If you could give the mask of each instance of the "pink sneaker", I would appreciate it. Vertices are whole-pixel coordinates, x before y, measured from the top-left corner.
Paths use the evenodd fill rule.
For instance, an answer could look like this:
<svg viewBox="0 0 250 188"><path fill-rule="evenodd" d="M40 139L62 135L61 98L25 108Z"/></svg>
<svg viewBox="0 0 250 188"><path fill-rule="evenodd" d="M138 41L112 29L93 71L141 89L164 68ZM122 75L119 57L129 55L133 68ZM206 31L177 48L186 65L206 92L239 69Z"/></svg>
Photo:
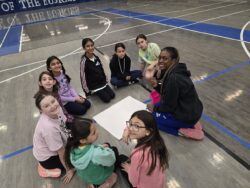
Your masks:
<svg viewBox="0 0 250 188"><path fill-rule="evenodd" d="M46 169L39 164L41 163L38 163L38 172L39 176L44 178L51 177L56 178L60 176L61 174L61 170L57 168L53 169Z"/></svg>
<svg viewBox="0 0 250 188"><path fill-rule="evenodd" d="M202 140L204 137L204 133L202 129L202 126L200 122L197 122L194 127L195 128L183 128L179 129L179 135L182 136L192 139L197 140Z"/></svg>
<svg viewBox="0 0 250 188"><path fill-rule="evenodd" d="M116 173L112 173L112 174L103 184L98 187L101 188L111 188L116 182L117 178L117 174Z"/></svg>

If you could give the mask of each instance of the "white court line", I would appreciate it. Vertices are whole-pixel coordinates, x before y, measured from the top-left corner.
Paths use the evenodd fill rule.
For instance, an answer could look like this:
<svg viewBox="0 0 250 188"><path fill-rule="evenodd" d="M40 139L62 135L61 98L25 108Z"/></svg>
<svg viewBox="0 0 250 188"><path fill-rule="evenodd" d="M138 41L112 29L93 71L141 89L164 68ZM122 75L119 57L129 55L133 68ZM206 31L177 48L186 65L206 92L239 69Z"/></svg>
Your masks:
<svg viewBox="0 0 250 188"><path fill-rule="evenodd" d="M198 22L186 25L179 27L172 28L170 29L164 30L157 32L146 35L149 36L170 31L177 29L182 29L190 31L189 29L181 28L184 27L191 25L194 25L200 23L201 23L212 20L218 19L220 18L229 16L237 14L244 12L249 11L250 9L245 9L247 10L244 10L236 12L229 14L224 15L217 17L212 18L204 20L202 20ZM118 42L125 42L133 40L135 40L135 38L132 38L124 40L120 41L117 41L117 42L104 45L103 45L96 48L102 48L110 46L116 44ZM66 55L68 56L74 54L80 53L82 52L77 52L77 50L81 49L81 47L73 51ZM235 39L233 39L225 37L217 36L218 35L207 34L210 35L223 38L232 40L236 41L240 41L239 40ZM7 80L0 81L0 85L1 84L7 81L12 80L10 79L5 79ZM202 33L200 32L194 31L190 30L193 32ZM24 75L23 73L21 76ZM202 34L204 34L203 32ZM45 61L44 59L43 61Z"/></svg>
<svg viewBox="0 0 250 188"><path fill-rule="evenodd" d="M6 32L0 45L0 49L1 48L8 34L11 27L12 27L12 23L13 24L17 14L15 14L9 27L8 28L7 32Z"/></svg>
<svg viewBox="0 0 250 188"><path fill-rule="evenodd" d="M22 46L22 38L23 28L23 24L22 27L20 35L20 39L19 46L20 44L19 49L19 54L21 52Z"/></svg>
<svg viewBox="0 0 250 188"><path fill-rule="evenodd" d="M169 18L167 19L163 19L156 22L152 22L144 20L141 21L147 22L147 23L134 26L129 27L116 30L104 33L107 34L109 34L118 32L131 29L134 28L140 27L153 24L157 23L161 25L167 26L166 25L158 23L159 22L161 21L165 21L173 18ZM226 5L219 7L208 9L204 11L203 9L203 11L199 11L191 13L181 15L177 17L173 17L175 18L178 18L194 14L204 12L209 11L214 9L223 8L226 6L231 6L236 4L229 4L231 5ZM37 64L42 62L45 60L40 60L42 61L39 61L32 63L24 65L22 65L6 69L2 70L0 70L0 73L3 72L15 69L20 68L27 66L34 65L32 64ZM98 34L94 35L88 37L90 38L95 37L100 35ZM114 14L116 13L105 12L105 13ZM127 17L129 16L122 16L122 18ZM76 51L80 49L82 48L77 49ZM246 2L244 1L245 2L240 2L242 3ZM94 10L96 10L95 8ZM97 17L96 19L98 19Z"/></svg>
<svg viewBox="0 0 250 188"><path fill-rule="evenodd" d="M41 60L27 64L13 67L1 70L0 69L0 73L3 72L4 72L16 69L21 68L28 66L35 65L33 64L38 64L43 62L47 60ZM99 17L95 19L106 18L104 19L108 20L109 25L105 30L105 31L100 34L92 35L93 36L88 36L88 38L96 37L98 37L93 40L95 41L103 35L109 32L106 31L110 28L111 24L111 21L107 18L95 15L96 14L91 14L93 15ZM78 48L75 50L65 55L68 56L74 54L75 54L75 52L83 48L82 47ZM64 56L61 56L61 58L64 58Z"/></svg>
<svg viewBox="0 0 250 188"><path fill-rule="evenodd" d="M250 21L248 21L243 27L240 34L241 44L244 50L249 58L250 60L250 53L247 48L244 41L244 31L248 24L250 24Z"/></svg>
<svg viewBox="0 0 250 188"><path fill-rule="evenodd" d="M41 66L34 68L30 70L17 75L1 81L0 80L0 84L10 81L13 79L20 77L34 71L39 69L45 66L46 65L41 65ZM93 40L95 41L105 34L110 27L111 25L111 21L107 18L101 16L97 16L105 19L108 21L108 25L106 29L105 29L103 33L102 33L97 37ZM62 59L73 54L77 51L83 47L79 47L81 48L78 48L69 53L59 57L61 59ZM40 60L42 61L38 61L41 62L46 60Z"/></svg>
<svg viewBox="0 0 250 188"><path fill-rule="evenodd" d="M192 10L193 10L206 7L210 6L224 3L229 2L231 2L231 0L226 1L222 2L221 2L209 4L197 7L195 7L187 9L177 10L166 12L162 12L154 14L149 13L151 14L150 15L155 15L155 16L164 14L168 13L181 12ZM149 15L138 15L140 16L136 16L136 18L138 18L147 16Z"/></svg>
<svg viewBox="0 0 250 188"><path fill-rule="evenodd" d="M134 19L146 22L148 22L148 23L137 26L137 27L142 26L153 24L157 24L165 26L167 25L165 24L160 23L158 22L170 20L175 18L179 18L195 14L200 13L201 13L213 10L227 7L236 5L246 3L246 1L242 2L233 4L227 5L222 6L209 9L205 10L203 10L191 13L185 14L178 16L169 18L165 18L154 22L155 21L149 21L135 17L128 16L122 15L125 17ZM114 13L106 11L100 11L98 12L102 12L110 14L119 15L121 14L115 13ZM92 10L99 11L96 9L88 8ZM173 27L172 25L171 27Z"/></svg>
<svg viewBox="0 0 250 188"><path fill-rule="evenodd" d="M128 7L124 8L128 10L129 8L130 10L138 7L142 7L149 6L151 4L146 4L144 5L140 5L132 7Z"/></svg>

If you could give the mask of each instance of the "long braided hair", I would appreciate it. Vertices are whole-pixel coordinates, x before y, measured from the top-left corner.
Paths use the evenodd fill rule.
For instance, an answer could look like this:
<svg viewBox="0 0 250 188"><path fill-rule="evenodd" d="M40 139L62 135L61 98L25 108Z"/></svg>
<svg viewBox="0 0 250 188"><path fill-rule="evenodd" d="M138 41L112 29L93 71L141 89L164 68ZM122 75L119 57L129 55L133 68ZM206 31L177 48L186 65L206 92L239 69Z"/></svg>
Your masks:
<svg viewBox="0 0 250 188"><path fill-rule="evenodd" d="M161 84L161 88L160 92L162 96L164 95L162 95L165 91L163 85L164 87L164 83L167 79L165 78L169 77L169 76L173 70L179 62L180 59L178 51L175 47L166 47L162 49L161 52L164 51L168 52L170 55L171 60L172 62L166 70L161 80L159 81L163 84Z"/></svg>

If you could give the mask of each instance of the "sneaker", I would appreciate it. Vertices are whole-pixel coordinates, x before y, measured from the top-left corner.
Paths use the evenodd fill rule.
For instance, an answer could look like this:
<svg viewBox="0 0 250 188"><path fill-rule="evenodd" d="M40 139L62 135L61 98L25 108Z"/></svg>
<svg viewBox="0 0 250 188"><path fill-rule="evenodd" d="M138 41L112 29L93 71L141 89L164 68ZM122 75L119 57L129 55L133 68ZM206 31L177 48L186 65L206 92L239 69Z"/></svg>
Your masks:
<svg viewBox="0 0 250 188"><path fill-rule="evenodd" d="M110 188L116 183L117 179L117 174L116 173L112 173L112 174L103 184L98 187L101 188Z"/></svg>
<svg viewBox="0 0 250 188"><path fill-rule="evenodd" d="M194 127L195 128L183 128L179 129L178 135L180 136L184 136L184 137L196 140L202 140L204 137L204 133L202 129L202 126L200 122L197 122Z"/></svg>
<svg viewBox="0 0 250 188"><path fill-rule="evenodd" d="M61 169L56 168L54 169L46 169L40 165L40 162L38 165L38 172L39 176L44 178L51 177L56 178L60 176L61 174Z"/></svg>

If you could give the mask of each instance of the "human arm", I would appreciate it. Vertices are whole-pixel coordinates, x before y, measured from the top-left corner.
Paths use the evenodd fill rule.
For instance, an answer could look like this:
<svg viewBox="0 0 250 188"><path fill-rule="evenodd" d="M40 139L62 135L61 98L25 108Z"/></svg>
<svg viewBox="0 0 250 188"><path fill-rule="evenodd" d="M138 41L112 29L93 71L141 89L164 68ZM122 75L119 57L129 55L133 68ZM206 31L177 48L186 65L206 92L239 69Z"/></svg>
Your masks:
<svg viewBox="0 0 250 188"><path fill-rule="evenodd" d="M62 164L66 170L66 174L62 177L63 183L65 183L66 184L70 182L73 177L75 173L75 169L73 168L69 168L66 164L64 158L65 152L65 148L63 147L61 147L57 152L59 156L59 158Z"/></svg>
<svg viewBox="0 0 250 188"><path fill-rule="evenodd" d="M123 168L122 170L128 173L128 177L129 181L133 186L133 187L137 187L139 183L140 179L140 174L144 172L141 172L141 165L140 163L142 155L142 152L138 151L136 151L136 152L132 154L130 163L126 162L121 165Z"/></svg>
<svg viewBox="0 0 250 188"><path fill-rule="evenodd" d="M64 148L64 142L63 140L67 137L60 131L60 127L54 123L48 122L43 122L46 123L46 126L43 133L44 137L44 140L49 150L58 154L60 161L66 170L66 174L63 178L63 182L65 183L69 183L72 178L74 174L74 169L69 169L65 163L64 158L65 149Z"/></svg>
<svg viewBox="0 0 250 188"><path fill-rule="evenodd" d="M122 138L123 142L125 142L127 145L129 143L130 139L129 135L130 133L128 128L126 127L123 132Z"/></svg>

